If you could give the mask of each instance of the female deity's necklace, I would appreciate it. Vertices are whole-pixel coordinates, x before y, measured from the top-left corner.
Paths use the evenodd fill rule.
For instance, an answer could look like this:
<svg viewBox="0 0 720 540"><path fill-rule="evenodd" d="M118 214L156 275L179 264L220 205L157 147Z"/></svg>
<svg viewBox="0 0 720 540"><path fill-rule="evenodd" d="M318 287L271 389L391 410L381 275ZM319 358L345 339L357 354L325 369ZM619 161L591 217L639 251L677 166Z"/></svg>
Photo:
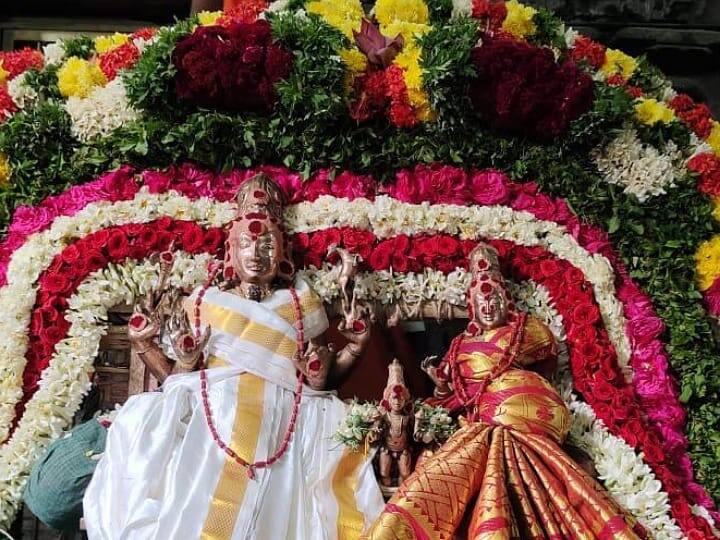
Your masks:
<svg viewBox="0 0 720 540"><path fill-rule="evenodd" d="M248 477L254 479L256 470L269 467L281 458L286 452L295 429L298 416L304 379L302 373L298 370L296 388L294 392L293 407L287 429L277 450L266 460L261 460L250 463L240 456L222 440L213 421L208 396L208 383L206 369L204 366L200 371L201 391L205 419L214 441L225 453L239 465L246 468ZM294 286L289 288L294 310L296 334L296 356L302 355L305 341L302 308ZM200 336L200 307L207 287L203 287L195 300L194 313L194 323L196 335ZM211 273L207 283L212 283L218 270Z"/></svg>
<svg viewBox="0 0 720 540"><path fill-rule="evenodd" d="M242 283L233 288L234 292L243 298L259 302L271 294L272 290L269 285L260 285L252 283L242 284Z"/></svg>

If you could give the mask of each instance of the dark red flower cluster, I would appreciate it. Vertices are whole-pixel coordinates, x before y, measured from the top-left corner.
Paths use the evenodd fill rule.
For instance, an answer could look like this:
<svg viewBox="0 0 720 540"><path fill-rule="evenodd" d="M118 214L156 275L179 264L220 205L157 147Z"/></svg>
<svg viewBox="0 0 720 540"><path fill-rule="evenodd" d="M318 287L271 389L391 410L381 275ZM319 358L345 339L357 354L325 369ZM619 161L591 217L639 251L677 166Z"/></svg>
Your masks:
<svg viewBox="0 0 720 540"><path fill-rule="evenodd" d="M557 64L551 50L506 37L485 35L482 39L482 45L473 49L471 55L477 74L470 87L470 97L475 108L493 128L506 132L541 140L549 140L562 136L567 130L570 123L591 108L594 100L594 84L591 77L580 69L571 59Z"/></svg>
<svg viewBox="0 0 720 540"><path fill-rule="evenodd" d="M138 39L149 40L153 38L157 33L157 29L153 27L145 27L137 30L131 34L131 39Z"/></svg>
<svg viewBox="0 0 720 540"><path fill-rule="evenodd" d="M350 107L350 115L355 121L362 122L380 116L387 115L393 125L402 128L415 126L418 122L409 99L402 68L392 65L383 70L370 65L365 73L355 78L353 94L355 98Z"/></svg>
<svg viewBox="0 0 720 540"><path fill-rule="evenodd" d="M712 130L712 115L710 110L706 104L698 104L689 96L685 94L678 94L670 103L670 107L674 110L677 116L690 127L697 136L703 139L707 138L710 134Z"/></svg>
<svg viewBox="0 0 720 540"><path fill-rule="evenodd" d="M235 111L268 112L277 100L275 85L289 74L293 63L293 54L273 42L270 24L266 21L260 20L252 23L232 23L226 26L210 26L200 27L177 44L172 56L173 63L177 70L175 80L177 96L183 101L204 107Z"/></svg>
<svg viewBox="0 0 720 540"><path fill-rule="evenodd" d="M4 51L0 52L0 66L4 71L8 72L7 79L11 80L22 73L33 68L41 70L44 64L44 59L42 53L35 49L26 47L19 50L11 51Z"/></svg>
<svg viewBox="0 0 720 540"><path fill-rule="evenodd" d="M595 41L585 36L578 36L575 40L573 47L569 52L571 59L577 63L585 62L593 68L598 69L605 63L606 51L606 47L602 44Z"/></svg>
<svg viewBox="0 0 720 540"><path fill-rule="evenodd" d="M205 230L194 222L186 221L174 221L169 218L162 218L154 222L111 227L89 235L68 246L58 255L38 280L39 288L30 324L26 367L23 376L23 399L19 403L16 418L20 418L25 403L35 391L42 372L48 365L57 343L66 337L69 326L64 314L68 306L68 299L87 276L94 271L104 268L110 263L119 263L128 258L143 259L155 252L162 252L171 248L192 253L217 253L222 248L225 236L221 229L213 228Z"/></svg>
<svg viewBox="0 0 720 540"><path fill-rule="evenodd" d="M507 10L504 0L472 0L472 17L478 19L485 21L488 29L494 31L499 29L507 16Z"/></svg>
<svg viewBox="0 0 720 540"><path fill-rule="evenodd" d="M712 153L702 153L695 156L688 161L687 166L689 170L699 175L698 190L712 197L720 197L720 158Z"/></svg>
<svg viewBox="0 0 720 540"><path fill-rule="evenodd" d="M131 68L138 60L140 56L140 51L132 41L130 41L101 54L98 58L99 67L108 80L112 80L116 77L119 70Z"/></svg>

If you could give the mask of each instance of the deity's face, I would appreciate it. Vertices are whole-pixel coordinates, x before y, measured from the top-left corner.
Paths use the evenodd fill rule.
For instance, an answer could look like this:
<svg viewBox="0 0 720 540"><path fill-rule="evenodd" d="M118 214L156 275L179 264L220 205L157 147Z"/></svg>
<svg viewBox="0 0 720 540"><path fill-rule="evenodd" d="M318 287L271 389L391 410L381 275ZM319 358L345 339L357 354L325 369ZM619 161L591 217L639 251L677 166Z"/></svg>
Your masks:
<svg viewBox="0 0 720 540"><path fill-rule="evenodd" d="M408 403L408 393L406 388L400 385L395 385L390 392L387 392L387 400L390 411L395 412L399 412L404 411Z"/></svg>
<svg viewBox="0 0 720 540"><path fill-rule="evenodd" d="M266 229L257 235L239 228L232 230L229 238L231 251L230 257L232 266L236 275L242 282L260 285L266 285L272 282L277 275L282 248L280 238L272 230Z"/></svg>
<svg viewBox="0 0 720 540"><path fill-rule="evenodd" d="M487 329L495 328L502 325L507 321L508 307L505 297L503 288L496 284L489 293L483 293L480 288L473 291L472 300L475 320L482 328Z"/></svg>

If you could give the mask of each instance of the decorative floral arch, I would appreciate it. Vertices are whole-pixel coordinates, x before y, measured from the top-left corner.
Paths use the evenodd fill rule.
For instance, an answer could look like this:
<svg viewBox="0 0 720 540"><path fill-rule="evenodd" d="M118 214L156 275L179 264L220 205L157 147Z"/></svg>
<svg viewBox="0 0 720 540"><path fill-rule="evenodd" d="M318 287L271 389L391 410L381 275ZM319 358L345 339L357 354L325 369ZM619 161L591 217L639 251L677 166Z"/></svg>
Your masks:
<svg viewBox="0 0 720 540"><path fill-rule="evenodd" d="M178 252L173 280L187 287L202 281L209 258L222 256L224 226L233 216L232 196L241 182L262 170L281 184L291 202L285 217L300 268L326 302L336 297L336 268L322 260L333 242L361 255L360 294L379 303L434 301L462 308L467 280L465 257L480 238L495 245L521 305L545 319L561 342L566 365L558 382L574 416L573 437L589 451L606 487L658 538L710 538L717 534L714 501L695 479L694 468L713 495L719 494L711 443L720 429L713 399L719 388L710 376L720 369L699 287L710 315L720 313L720 258L711 198L720 194L720 126L703 106L674 93L664 77L645 63L565 30L551 13L508 1L377 0L375 15L382 34L407 36L407 45L381 65L368 65L373 52L351 40L363 14L359 3L349 0L290 1L269 6L251 2L241 13L204 14L164 30L61 42L40 53L3 53L0 74L0 174L6 183L2 195L10 205L32 202L16 209L0 252L0 375L0 519L9 522L18 506L29 469L45 447L67 427L91 383L92 367L110 308L121 300L130 302L158 277L149 255L171 247ZM224 82L213 75L226 61L249 76ZM208 46L219 35L231 45L225 53ZM687 251L700 243L696 269Z"/></svg>

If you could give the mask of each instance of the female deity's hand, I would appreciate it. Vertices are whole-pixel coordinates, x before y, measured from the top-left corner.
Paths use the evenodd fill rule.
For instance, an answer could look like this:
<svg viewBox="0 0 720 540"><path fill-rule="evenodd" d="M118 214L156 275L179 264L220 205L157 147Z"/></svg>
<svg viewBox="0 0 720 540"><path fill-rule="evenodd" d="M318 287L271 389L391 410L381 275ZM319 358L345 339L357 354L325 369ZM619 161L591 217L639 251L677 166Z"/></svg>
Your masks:
<svg viewBox="0 0 720 540"><path fill-rule="evenodd" d="M436 387L435 393L436 397L448 394L451 390L447 381L441 376L440 369L435 363L438 357L434 355L432 356L427 356L421 363L421 368L432 380Z"/></svg>

